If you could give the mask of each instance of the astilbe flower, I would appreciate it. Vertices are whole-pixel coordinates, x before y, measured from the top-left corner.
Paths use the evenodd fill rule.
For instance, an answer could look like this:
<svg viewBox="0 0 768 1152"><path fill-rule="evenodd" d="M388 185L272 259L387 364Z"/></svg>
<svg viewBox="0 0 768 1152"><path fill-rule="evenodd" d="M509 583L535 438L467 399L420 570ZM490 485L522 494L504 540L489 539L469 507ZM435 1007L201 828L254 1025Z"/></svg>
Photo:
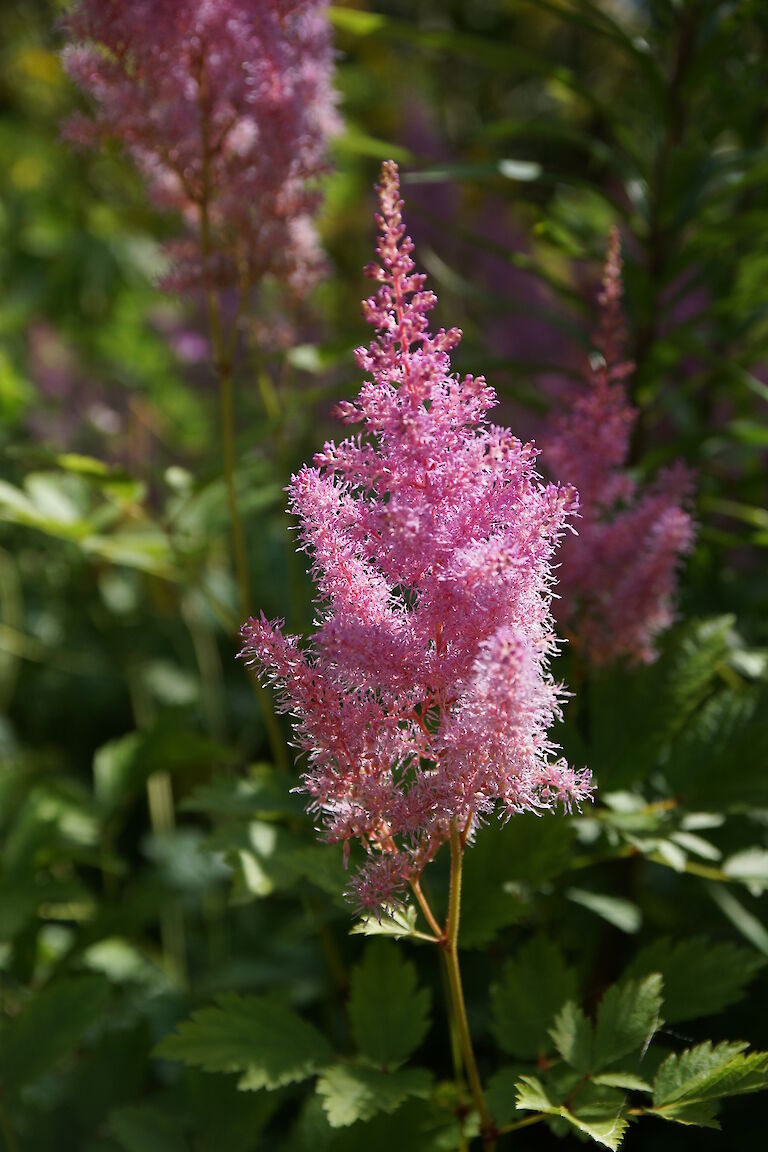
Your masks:
<svg viewBox="0 0 768 1152"><path fill-rule="evenodd" d="M87 146L114 137L123 143L143 174L155 202L183 214L190 237L169 247L175 268L167 280L172 287L251 285L270 273L302 292L314 279L323 263L312 219L319 202L316 177L324 170L327 141L337 127L332 84L332 47L325 0L115 0L78 0L66 18L71 45L63 52L66 71L94 101L93 118L73 117L65 128L69 137Z"/></svg>
<svg viewBox="0 0 768 1152"><path fill-rule="evenodd" d="M363 423L363 434L329 444L290 481L290 501L318 588L318 629L305 646L262 617L243 626L244 655L278 686L281 708L293 714L297 744L308 760L302 784L330 842L360 840L371 856L353 880L352 892L360 907L374 911L397 900L449 836L454 821L465 839L496 806L503 815L578 803L590 793L589 773L568 768L548 736L563 694L547 667L556 646L550 618L552 556L578 498L573 488L541 484L534 470L536 449L486 421L496 397L483 378L459 378L451 372L449 353L461 338L458 329L429 331L428 314L437 301L412 261L413 245L402 224L397 165L385 163L380 189L378 262L365 269L379 286L363 309L377 333L369 347L356 350L358 366L369 375L355 403L341 403L338 412L345 424Z"/></svg>
<svg viewBox="0 0 768 1152"><path fill-rule="evenodd" d="M599 295L600 321L594 340L596 355L590 359L585 388L578 392L564 411L557 413L542 456L553 476L577 486L580 498L578 534L564 543L559 580L558 622L586 660L600 666L624 657L634 662L651 662L655 656L655 639L672 621L676 574L681 558L693 545L693 523L684 505L690 493L691 477L680 464L661 472L653 482L641 489L627 468L631 436L638 414L627 400L626 383L634 367L625 354L626 337L622 306L623 292L619 233L614 227L610 236L602 290Z"/></svg>

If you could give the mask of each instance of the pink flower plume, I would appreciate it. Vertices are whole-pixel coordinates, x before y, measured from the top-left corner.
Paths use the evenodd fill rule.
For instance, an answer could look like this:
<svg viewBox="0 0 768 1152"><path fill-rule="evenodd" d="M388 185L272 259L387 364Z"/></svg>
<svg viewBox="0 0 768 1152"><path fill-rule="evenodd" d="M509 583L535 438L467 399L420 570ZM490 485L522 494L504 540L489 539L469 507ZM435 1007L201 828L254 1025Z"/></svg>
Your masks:
<svg viewBox="0 0 768 1152"><path fill-rule="evenodd" d="M588 661L599 666L623 658L647 663L655 658L655 638L672 623L676 574L682 558L693 546L693 523L684 505L690 495L691 477L680 464L663 472L642 490L626 467L632 431L639 413L627 402L626 383L634 368L625 358L625 333L621 302L623 294L619 234L614 227L610 236L602 291L599 296L600 320L594 341L598 354L590 363L584 388L577 393L565 410L557 415L543 455L554 477L577 486L580 499L578 534L564 544L559 580L558 622Z"/></svg>
<svg viewBox="0 0 768 1152"><path fill-rule="evenodd" d="M451 372L450 351L461 339L458 329L430 331L428 316L436 301L412 262L413 245L403 226L397 166L385 163L380 188L378 261L365 270L378 286L363 308L376 333L368 348L357 350L357 362L368 376L355 402L338 406L343 422L362 425L362 433L329 444L291 480L290 501L318 588L318 629L304 646L262 618L245 623L243 655L278 687L280 706L292 715L297 744L307 759L302 785L330 841L360 840L370 857L351 885L359 906L375 911L398 900L457 825L466 838L495 809L503 815L579 803L591 793L589 772L575 772L559 758L547 732L558 716L562 692L547 668L556 644L551 622L552 560L578 500L574 488L542 484L534 469L536 449L486 421L496 397L483 378L459 377Z"/></svg>
<svg viewBox="0 0 768 1152"><path fill-rule="evenodd" d="M312 220L319 203L316 178L325 168L327 139L338 127L332 83L332 44L324 0L77 0L65 20L71 44L64 51L65 68L92 101L93 115L73 118L64 129L70 138L89 147L107 138L120 140L144 176L155 202L182 215L188 236L168 247L175 269L168 279L172 287L252 285L270 273L300 292L315 279L323 263Z"/></svg>

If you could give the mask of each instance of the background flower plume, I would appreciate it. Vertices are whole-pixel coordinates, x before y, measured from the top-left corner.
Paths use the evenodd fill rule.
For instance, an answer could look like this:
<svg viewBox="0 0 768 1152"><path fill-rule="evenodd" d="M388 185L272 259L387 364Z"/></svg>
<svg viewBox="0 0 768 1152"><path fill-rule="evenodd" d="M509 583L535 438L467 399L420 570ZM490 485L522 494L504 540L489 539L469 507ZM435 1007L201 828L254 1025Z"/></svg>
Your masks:
<svg viewBox="0 0 768 1152"><path fill-rule="evenodd" d="M360 840L371 856L352 883L358 904L373 911L393 901L434 855L455 821L466 837L496 806L504 814L577 803L590 793L589 773L571 770L558 756L547 732L559 714L561 691L547 668L555 647L550 614L553 555L578 499L574 488L541 484L534 470L536 450L486 419L496 397L483 378L452 374L449 353L461 338L458 329L429 331L428 314L436 302L412 260L413 245L403 227L397 165L385 163L380 188L378 261L365 269L378 286L363 308L377 336L355 355L367 377L355 403L342 403L337 413L346 424L362 424L362 433L329 444L291 480L290 501L317 585L317 630L305 646L262 617L243 626L244 653L278 689L281 707L293 715L297 743L308 761L302 783L330 841Z"/></svg>
<svg viewBox="0 0 768 1152"><path fill-rule="evenodd" d="M655 638L672 623L676 573L681 559L693 546L693 523L683 505L691 490L691 476L679 465L662 471L653 482L642 489L627 468L630 440L638 413L628 402L625 383L634 370L625 353L619 230L611 230L602 290L599 296L600 320L593 340L597 354L590 360L584 389L579 390L565 410L556 414L543 456L553 476L577 486L580 496L578 535L565 542L559 579L558 621L590 662L602 665L623 657L647 663L655 657Z"/></svg>
<svg viewBox="0 0 768 1152"><path fill-rule="evenodd" d="M67 71L94 102L93 118L75 117L67 126L68 136L88 146L107 137L121 140L145 177L155 202L182 213L191 236L169 248L174 267L168 283L181 289L197 284L251 286L270 273L301 291L314 280L323 263L312 219L319 202L316 178L324 170L327 139L338 128L332 80L332 45L324 0L83 0L78 0L65 20L71 43L63 55Z"/></svg>

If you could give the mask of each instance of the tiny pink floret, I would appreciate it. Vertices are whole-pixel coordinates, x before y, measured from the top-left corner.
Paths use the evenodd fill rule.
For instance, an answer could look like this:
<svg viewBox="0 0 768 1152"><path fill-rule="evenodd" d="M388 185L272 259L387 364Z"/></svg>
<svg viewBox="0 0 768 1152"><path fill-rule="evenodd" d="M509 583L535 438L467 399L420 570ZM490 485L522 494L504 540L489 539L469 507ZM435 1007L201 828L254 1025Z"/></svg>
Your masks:
<svg viewBox="0 0 768 1152"><path fill-rule="evenodd" d="M564 693L548 671L556 645L550 612L553 556L578 500L574 488L541 483L534 469L536 449L486 421L496 396L483 379L453 375L448 354L461 338L459 330L429 332L428 315L436 300L412 261L413 243L404 230L396 164L383 166L380 194L378 262L366 270L378 287L363 309L377 333L369 347L357 349L357 362L368 375L355 402L338 405L343 422L362 425L362 434L329 444L291 480L290 502L318 589L317 630L305 645L262 617L243 626L244 654L278 690L280 706L293 716L297 743L307 759L302 785L329 841L360 841L370 855L350 886L359 907L377 913L400 899L456 825L466 840L494 809L503 816L581 803L591 793L590 774L567 767L548 736Z"/></svg>

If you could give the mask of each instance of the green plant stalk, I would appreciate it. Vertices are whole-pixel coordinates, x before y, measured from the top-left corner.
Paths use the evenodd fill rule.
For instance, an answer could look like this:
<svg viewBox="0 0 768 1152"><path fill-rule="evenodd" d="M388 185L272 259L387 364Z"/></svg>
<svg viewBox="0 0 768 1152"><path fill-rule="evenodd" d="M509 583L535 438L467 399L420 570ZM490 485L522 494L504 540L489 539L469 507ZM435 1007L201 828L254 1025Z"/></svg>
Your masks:
<svg viewBox="0 0 768 1152"><path fill-rule="evenodd" d="M464 1089L464 1077L461 1044L454 1014L449 1011L448 1016L450 1048L455 1082L458 1090L463 1093ZM441 950L441 973L444 997L448 1003L450 994L447 961L445 952ZM459 1130L460 1152L467 1152L468 1145L465 1130L465 1121L462 1109L462 1114L457 1115Z"/></svg>
<svg viewBox="0 0 768 1152"><path fill-rule="evenodd" d="M241 616L243 622L250 614L250 590L244 532L238 506L235 472L234 396L232 372L232 360L240 316L247 294L244 288L240 288L238 310L229 332L225 335L218 295L210 283L206 282L205 292L210 334L214 357L214 365L219 385L220 415L224 476ZM210 189L210 146L206 106L207 88L204 68L201 64L199 92L202 156L202 191L199 205L200 217L200 239L204 279L212 250L209 209ZM250 677L263 718L269 743L275 763L285 771L289 768L287 753L270 697L256 680Z"/></svg>
<svg viewBox="0 0 768 1152"><path fill-rule="evenodd" d="M188 983L188 972L186 958L186 935L183 913L178 903L174 901L165 903L160 915L161 944L166 966L185 988ZM152 831L157 835L170 835L175 829L175 813L171 778L168 772L160 771L152 774L147 781L147 795Z"/></svg>
<svg viewBox="0 0 768 1152"><path fill-rule="evenodd" d="M183 911L177 901L165 901L159 915L160 937L164 965L169 974L176 978L184 988L188 985L186 934ZM147 779L146 790L151 829L154 835L167 836L173 833L176 825L172 781L168 771L156 771ZM140 731L147 732L152 724L152 708L143 688L134 675L129 677L129 688L137 726Z"/></svg>
<svg viewBox="0 0 768 1152"><path fill-rule="evenodd" d="M493 1152L496 1145L496 1129L487 1107L474 1053L468 1022L458 955L458 938L460 918L463 848L458 828L454 820L451 825L450 847L451 863L448 917L442 943L449 989L448 1005L449 1015L458 1035L464 1067L471 1093L481 1121L481 1130L484 1152Z"/></svg>

